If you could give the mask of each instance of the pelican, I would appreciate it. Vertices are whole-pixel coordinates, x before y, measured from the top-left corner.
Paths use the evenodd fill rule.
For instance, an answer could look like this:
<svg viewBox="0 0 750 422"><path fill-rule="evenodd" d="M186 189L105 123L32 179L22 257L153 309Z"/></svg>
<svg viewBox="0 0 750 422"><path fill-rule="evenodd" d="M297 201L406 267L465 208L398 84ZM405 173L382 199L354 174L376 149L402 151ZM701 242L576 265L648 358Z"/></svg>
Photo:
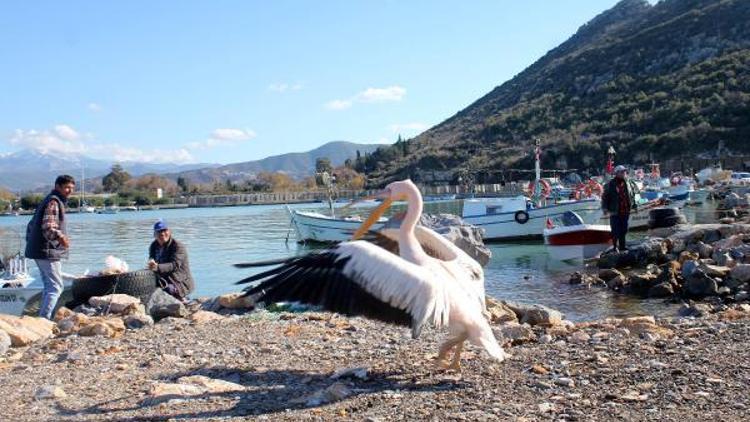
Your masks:
<svg viewBox="0 0 750 422"><path fill-rule="evenodd" d="M507 355L497 342L485 316L484 279L482 267L467 254L437 233L417 224L423 208L422 197L417 187L409 180L390 183L380 195L384 201L368 218L356 232L352 241L344 242L326 250L288 259L236 265L241 268L279 264L277 267L243 279L238 284L256 282L260 283L247 288L245 295L254 296L257 302L297 301L303 303L321 306L326 310L352 316L358 315L388 323L410 327L413 339L419 337L425 324L440 328L447 327L450 334L447 340L440 345L435 364L440 368L459 370L461 353L466 340L484 349L494 360L503 361ZM407 200L407 210L399 229L386 229L375 235L373 243L360 239L393 202L398 200ZM450 364L447 358L452 349L454 353Z"/></svg>

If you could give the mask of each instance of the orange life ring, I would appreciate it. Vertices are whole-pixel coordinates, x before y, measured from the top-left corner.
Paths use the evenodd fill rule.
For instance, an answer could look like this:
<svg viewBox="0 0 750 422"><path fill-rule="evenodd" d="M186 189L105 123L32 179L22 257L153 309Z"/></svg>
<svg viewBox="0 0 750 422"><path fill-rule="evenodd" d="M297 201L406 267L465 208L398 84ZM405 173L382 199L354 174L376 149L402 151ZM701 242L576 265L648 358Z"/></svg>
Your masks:
<svg viewBox="0 0 750 422"><path fill-rule="evenodd" d="M595 194L600 197L602 196L604 190L602 185L597 182L594 180L589 180L587 186L589 190L589 192L588 196L590 197Z"/></svg>
<svg viewBox="0 0 750 422"><path fill-rule="evenodd" d="M552 190L549 182L544 179L539 179L539 183L541 186L541 197L546 198L550 195ZM532 195L532 197L535 193L536 185L536 181L530 181L528 188Z"/></svg>

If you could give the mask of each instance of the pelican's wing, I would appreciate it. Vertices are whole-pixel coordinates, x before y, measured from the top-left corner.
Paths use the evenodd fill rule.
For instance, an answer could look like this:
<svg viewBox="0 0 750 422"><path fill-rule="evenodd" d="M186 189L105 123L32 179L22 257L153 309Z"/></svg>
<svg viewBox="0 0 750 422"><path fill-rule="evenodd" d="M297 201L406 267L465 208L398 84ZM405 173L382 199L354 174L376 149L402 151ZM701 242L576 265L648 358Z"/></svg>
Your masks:
<svg viewBox="0 0 750 422"><path fill-rule="evenodd" d="M246 295L257 295L256 300L268 303L282 301L294 301L321 306L327 310L347 315L358 315L394 324L410 326L414 337L419 335L423 326L428 323L438 327L447 324L449 316L448 299L443 281L437 280L434 271L408 262L377 246L365 241L346 242L328 250L295 258L283 265L240 281L244 283L261 280L260 284L246 289Z"/></svg>

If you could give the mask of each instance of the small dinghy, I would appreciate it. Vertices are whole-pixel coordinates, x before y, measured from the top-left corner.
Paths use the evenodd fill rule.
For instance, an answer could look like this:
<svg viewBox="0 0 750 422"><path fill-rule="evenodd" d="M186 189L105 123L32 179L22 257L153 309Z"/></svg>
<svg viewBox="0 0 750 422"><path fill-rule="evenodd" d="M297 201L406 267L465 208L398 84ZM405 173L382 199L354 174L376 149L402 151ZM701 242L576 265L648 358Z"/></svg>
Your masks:
<svg viewBox="0 0 750 422"><path fill-rule="evenodd" d="M574 212L567 211L555 219L547 218L547 226L544 230L545 243L552 258L559 260L582 260L595 257L611 245L611 231L609 225L591 224L586 224L582 218Z"/></svg>

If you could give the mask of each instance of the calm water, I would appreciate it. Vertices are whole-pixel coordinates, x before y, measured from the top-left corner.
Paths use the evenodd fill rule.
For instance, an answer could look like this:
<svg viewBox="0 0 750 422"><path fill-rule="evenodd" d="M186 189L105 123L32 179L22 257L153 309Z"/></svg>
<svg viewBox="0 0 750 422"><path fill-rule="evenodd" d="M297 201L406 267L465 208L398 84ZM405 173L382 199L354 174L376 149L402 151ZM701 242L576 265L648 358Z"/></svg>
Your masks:
<svg viewBox="0 0 750 422"><path fill-rule="evenodd" d="M152 239L151 227L155 220L162 218L168 222L175 237L187 244L191 267L197 286L194 296L209 296L238 290L232 283L250 274L249 270L240 270L232 267L233 263L284 257L309 251L311 247L296 244L290 229L289 215L283 206L247 206L239 207L123 212L116 214L69 214L68 223L72 244L71 258L62 265L65 272L76 274L103 269L106 256L113 255L125 260L132 270L145 267L148 246ZM518 243L492 244L493 259L485 269L487 290L489 294L502 299L532 303L541 303L563 311L569 319L578 320L647 313L672 314L675 306L667 306L660 301L643 301L612 294L603 289L567 285L567 276L578 267L550 259L543 243ZM30 216L0 217L0 253L10 253L21 249L21 239ZM458 212L456 204L427 204L427 212ZM700 221L710 214L710 208L686 211L692 221ZM318 203L292 206L301 209L322 208Z"/></svg>

